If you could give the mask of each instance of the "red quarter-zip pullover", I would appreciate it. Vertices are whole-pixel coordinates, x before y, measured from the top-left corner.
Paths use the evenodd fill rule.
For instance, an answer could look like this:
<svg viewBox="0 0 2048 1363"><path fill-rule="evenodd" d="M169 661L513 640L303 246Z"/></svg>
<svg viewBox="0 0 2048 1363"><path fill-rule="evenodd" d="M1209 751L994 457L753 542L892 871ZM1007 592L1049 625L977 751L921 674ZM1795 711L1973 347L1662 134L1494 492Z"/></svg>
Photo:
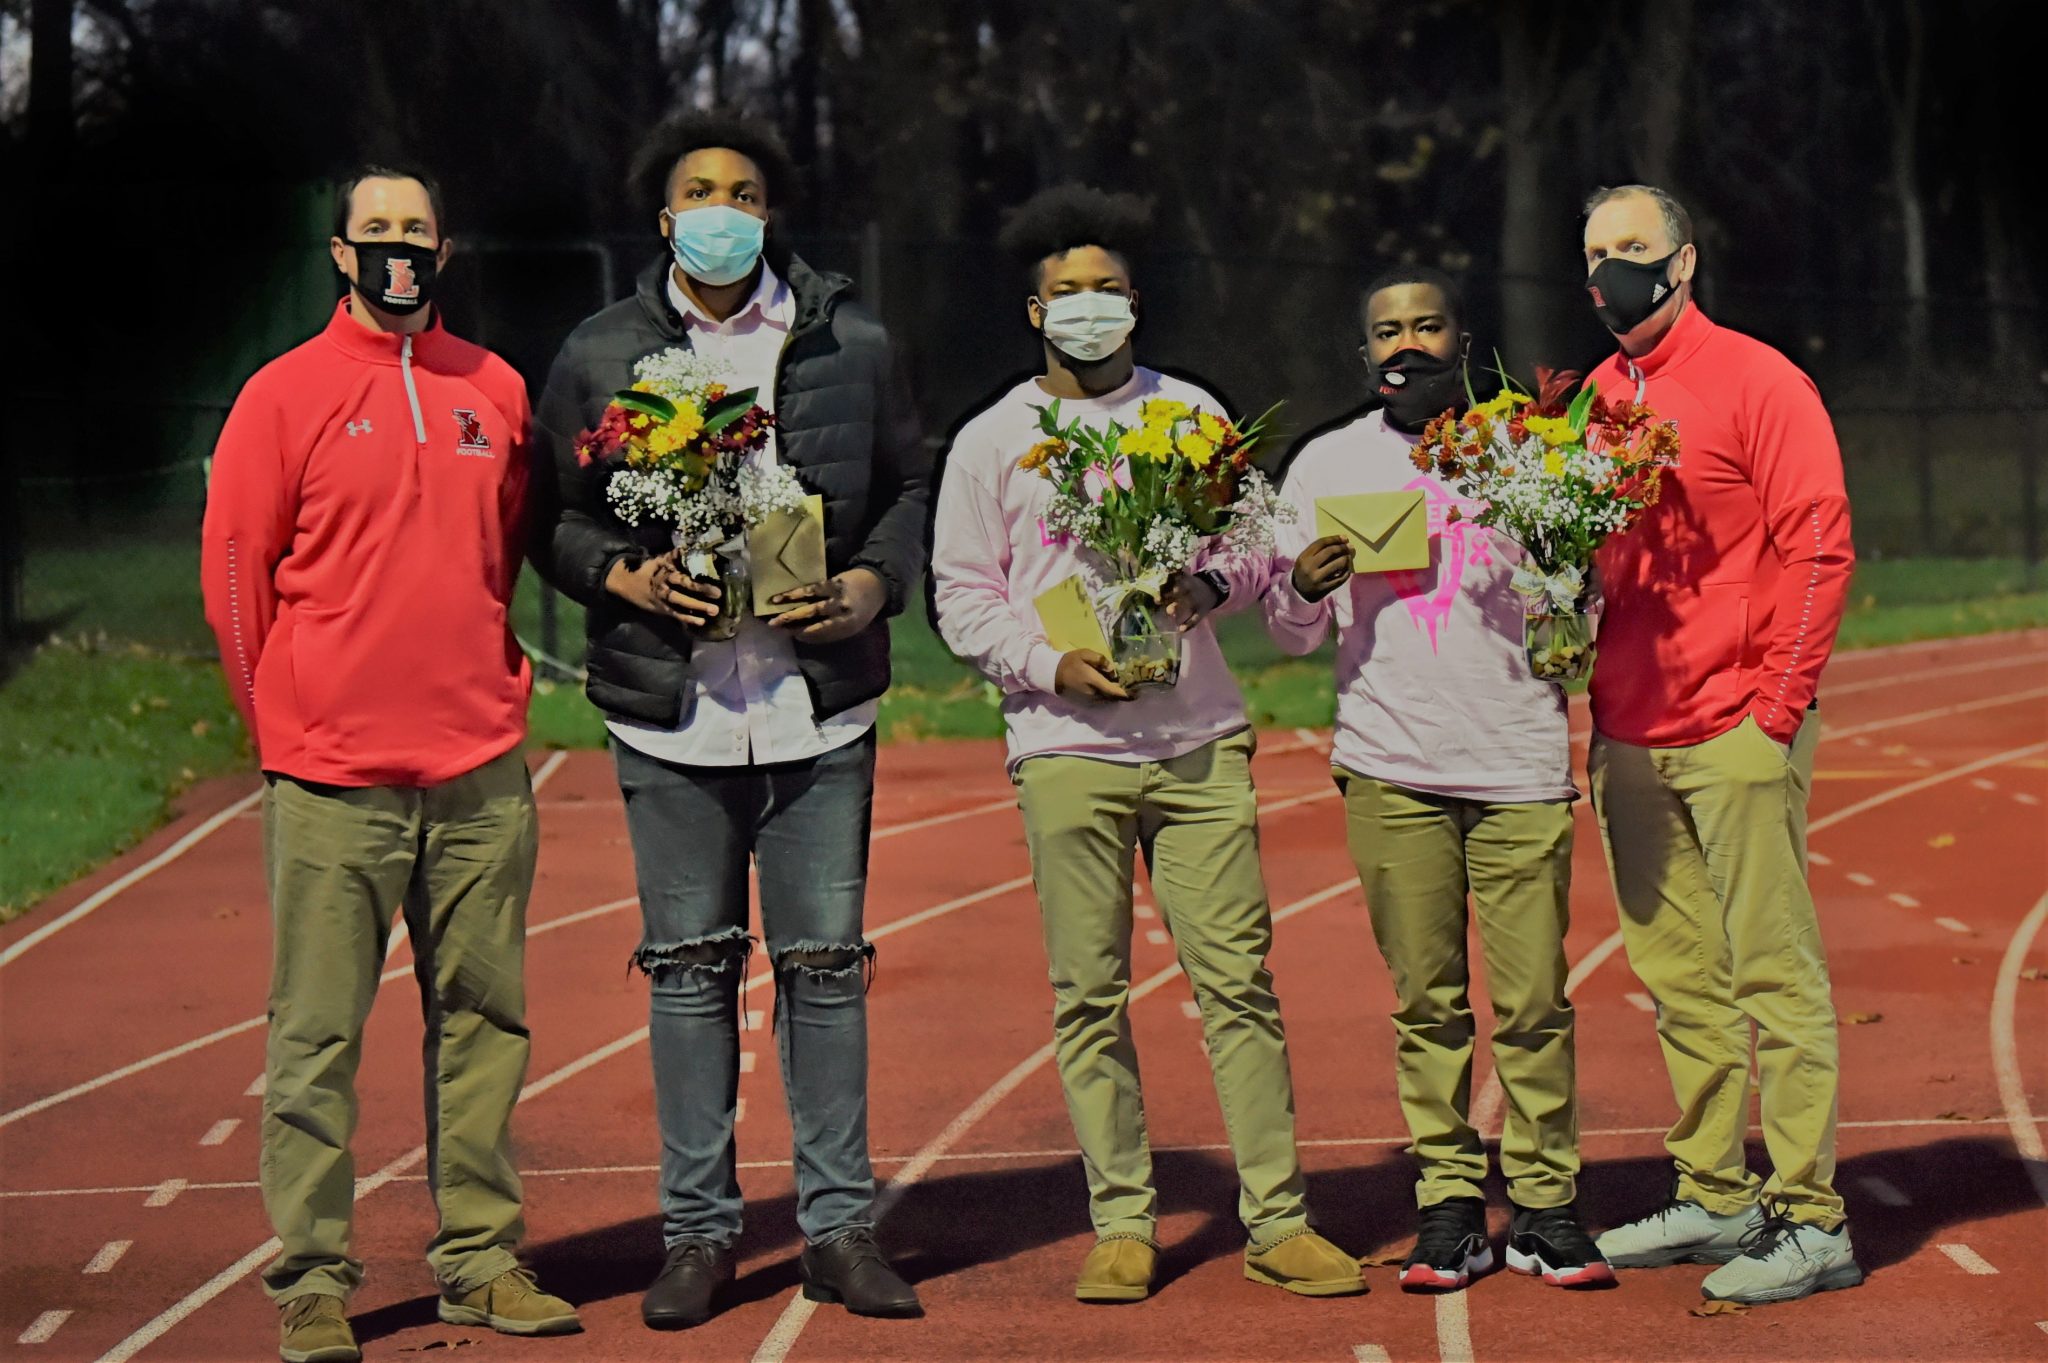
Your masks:
<svg viewBox="0 0 2048 1363"><path fill-rule="evenodd" d="M1596 369L1590 379L1610 398L1640 397L1662 417L1675 419L1681 443L1680 467L1666 479L1662 498L1629 533L1611 539L1596 558L1606 603L1591 694L1595 726L1606 736L1640 746L1688 746L1719 736L1751 715L1768 735L1789 743L1813 699L1845 608L1854 560L1841 457L1832 425L1815 387L1786 357L1765 344L1714 324L1690 301L1667 336L1639 362L1618 354Z"/></svg>
<svg viewBox="0 0 2048 1363"><path fill-rule="evenodd" d="M203 534L202 578L206 607L235 701L256 740L264 769L323 784L427 786L461 775L517 746L524 734L531 674L506 617L524 546L529 408L523 381L502 359L433 325L411 336L373 332L355 321L344 298L323 332L257 371L236 399L214 453Z"/></svg>

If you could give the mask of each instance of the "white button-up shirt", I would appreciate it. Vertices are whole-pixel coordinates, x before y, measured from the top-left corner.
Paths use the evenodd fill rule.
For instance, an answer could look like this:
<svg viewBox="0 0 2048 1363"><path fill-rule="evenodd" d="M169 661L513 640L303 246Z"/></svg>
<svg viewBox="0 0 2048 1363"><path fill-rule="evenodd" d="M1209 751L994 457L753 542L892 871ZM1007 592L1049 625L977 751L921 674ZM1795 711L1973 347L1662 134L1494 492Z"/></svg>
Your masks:
<svg viewBox="0 0 2048 1363"><path fill-rule="evenodd" d="M821 720L814 716L811 697L798 668L793 639L742 604L738 635L726 642L694 641L689 667L690 692L681 727L670 729L626 719L611 719L607 726L616 739L650 756L680 765L717 766L781 763L812 758L857 740L874 727L879 703L873 700ZM794 299L786 283L764 263L756 290L739 310L722 322L710 317L679 287L671 270L667 285L669 300L682 318L695 351L730 364L729 388L757 387L757 404L774 411L776 370L793 321ZM772 430L769 442L748 456L772 467L778 456Z"/></svg>

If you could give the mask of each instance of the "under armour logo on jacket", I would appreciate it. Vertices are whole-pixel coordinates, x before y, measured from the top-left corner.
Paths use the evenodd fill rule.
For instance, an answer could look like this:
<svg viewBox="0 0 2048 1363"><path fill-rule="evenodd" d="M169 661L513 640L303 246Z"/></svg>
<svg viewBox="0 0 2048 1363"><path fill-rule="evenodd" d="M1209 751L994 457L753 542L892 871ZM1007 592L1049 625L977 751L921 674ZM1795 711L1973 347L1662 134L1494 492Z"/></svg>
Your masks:
<svg viewBox="0 0 2048 1363"><path fill-rule="evenodd" d="M373 429L371 421L366 418L359 421L353 420L346 422L346 433L351 437L371 433Z"/></svg>

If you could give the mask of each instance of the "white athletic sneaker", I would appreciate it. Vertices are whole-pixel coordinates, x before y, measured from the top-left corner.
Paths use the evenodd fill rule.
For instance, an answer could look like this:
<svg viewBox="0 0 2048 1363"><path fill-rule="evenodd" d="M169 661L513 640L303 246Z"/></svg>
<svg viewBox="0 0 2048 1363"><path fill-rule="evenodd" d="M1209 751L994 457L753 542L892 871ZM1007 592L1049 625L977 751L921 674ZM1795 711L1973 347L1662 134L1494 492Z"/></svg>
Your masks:
<svg viewBox="0 0 2048 1363"><path fill-rule="evenodd" d="M1766 1220L1761 1208L1753 1207L1739 1214L1715 1214L1694 1202L1674 1197L1658 1210L1642 1218L1602 1233L1596 1240L1598 1251L1614 1269L1662 1267L1680 1263L1726 1264L1745 1253L1745 1239L1761 1233Z"/></svg>
<svg viewBox="0 0 2048 1363"><path fill-rule="evenodd" d="M1796 1300L1817 1292L1853 1287L1862 1283L1865 1275L1855 1260L1846 1222L1831 1232L1775 1214L1770 1216L1743 1254L1707 1276L1701 1285L1704 1297L1753 1305Z"/></svg>

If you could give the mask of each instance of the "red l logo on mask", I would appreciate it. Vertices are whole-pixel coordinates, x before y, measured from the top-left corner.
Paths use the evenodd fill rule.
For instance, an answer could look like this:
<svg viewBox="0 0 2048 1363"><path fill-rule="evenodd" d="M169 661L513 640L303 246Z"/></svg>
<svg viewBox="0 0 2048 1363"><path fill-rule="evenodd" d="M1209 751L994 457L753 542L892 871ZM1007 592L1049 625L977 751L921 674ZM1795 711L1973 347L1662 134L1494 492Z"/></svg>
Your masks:
<svg viewBox="0 0 2048 1363"><path fill-rule="evenodd" d="M419 291L418 284L410 261L401 257L387 258L387 273L389 282L385 291L387 298L411 300L418 297Z"/></svg>

